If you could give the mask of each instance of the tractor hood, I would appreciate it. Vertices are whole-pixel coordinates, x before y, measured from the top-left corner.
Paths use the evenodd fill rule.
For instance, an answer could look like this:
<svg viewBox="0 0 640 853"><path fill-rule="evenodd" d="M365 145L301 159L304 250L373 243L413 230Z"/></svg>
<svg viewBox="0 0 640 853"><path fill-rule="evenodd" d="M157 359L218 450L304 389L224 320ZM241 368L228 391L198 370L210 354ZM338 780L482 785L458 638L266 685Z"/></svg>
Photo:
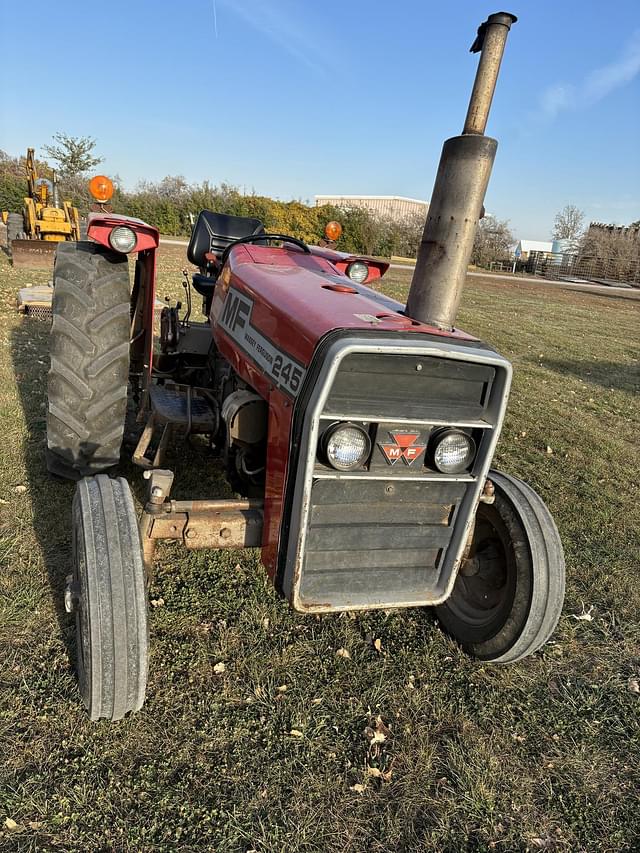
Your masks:
<svg viewBox="0 0 640 853"><path fill-rule="evenodd" d="M404 305L366 285L353 282L337 268L335 259L326 257L339 254L322 249L308 254L296 249L268 247L247 244L235 246L230 255L228 264L219 281L224 292L228 288L250 298L252 305L253 320L267 337L287 340L296 359L307 364L320 339L337 328L383 332L409 332L413 334L426 334L466 341L477 339L459 330L445 331L409 318L404 313ZM387 264L376 261L369 281L375 281ZM216 292L222 299L226 295L217 288ZM340 261L357 256L339 256ZM366 263L375 263L363 257Z"/></svg>
<svg viewBox="0 0 640 853"><path fill-rule="evenodd" d="M389 268L389 263L372 257L336 251L328 248L316 246L309 246L309 255L285 244L285 253L291 255L290 259L283 258L283 249L247 244L247 248L254 263L284 266L296 265L296 259L300 259L300 266L323 273L330 271L346 275L349 265L358 261L367 264L370 271L365 283L370 283L382 277Z"/></svg>

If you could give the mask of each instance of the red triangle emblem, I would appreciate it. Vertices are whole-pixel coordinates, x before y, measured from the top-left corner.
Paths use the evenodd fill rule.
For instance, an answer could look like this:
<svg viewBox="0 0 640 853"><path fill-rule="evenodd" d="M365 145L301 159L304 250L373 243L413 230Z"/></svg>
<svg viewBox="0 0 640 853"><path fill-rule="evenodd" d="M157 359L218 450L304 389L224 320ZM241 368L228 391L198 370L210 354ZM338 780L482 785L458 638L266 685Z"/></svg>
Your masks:
<svg viewBox="0 0 640 853"><path fill-rule="evenodd" d="M411 465L425 453L426 445L418 444L414 443L420 438L420 433L402 432L389 432L389 434L394 443L377 444L390 465L393 465L401 458L407 466Z"/></svg>

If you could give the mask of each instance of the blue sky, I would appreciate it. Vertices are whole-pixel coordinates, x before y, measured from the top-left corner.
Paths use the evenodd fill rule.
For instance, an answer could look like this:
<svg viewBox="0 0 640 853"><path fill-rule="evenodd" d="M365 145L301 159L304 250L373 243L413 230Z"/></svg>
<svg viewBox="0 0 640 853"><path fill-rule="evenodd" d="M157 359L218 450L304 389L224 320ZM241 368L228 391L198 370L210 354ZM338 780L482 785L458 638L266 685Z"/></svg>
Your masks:
<svg viewBox="0 0 640 853"><path fill-rule="evenodd" d="M135 0L101 3L31 0L32 15L26 21L23 7L11 0L0 0L0 52L1 56L0 147L15 155L32 145L41 150L56 131L96 137L105 174L119 174L128 189L139 180L181 174L191 181L227 182L274 197L311 200L315 194L393 194L429 199L443 139L460 132L478 59L467 52L479 23L500 7L484 0L398 0L394 3L357 0L306 2L299 0ZM493 215L509 220L517 237L548 239L555 213L567 203L579 205L590 219L623 223L640 219L640 0L623 0L612 6L593 0L519 0L506 8L520 17L511 33L487 132L501 142L485 206Z"/></svg>

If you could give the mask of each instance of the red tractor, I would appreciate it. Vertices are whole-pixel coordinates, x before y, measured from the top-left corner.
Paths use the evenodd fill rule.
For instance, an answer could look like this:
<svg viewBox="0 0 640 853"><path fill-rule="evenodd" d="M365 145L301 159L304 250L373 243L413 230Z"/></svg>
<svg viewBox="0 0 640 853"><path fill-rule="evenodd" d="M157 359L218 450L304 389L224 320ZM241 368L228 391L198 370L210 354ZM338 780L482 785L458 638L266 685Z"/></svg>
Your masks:
<svg viewBox="0 0 640 853"><path fill-rule="evenodd" d="M146 586L158 539L181 540L187 548L261 547L263 564L278 589L299 613L434 606L443 627L479 660L507 663L529 656L549 639L559 619L564 593L564 557L556 525L540 497L526 483L490 468L510 394L511 364L491 347L453 326L497 143L483 134L512 15L498 12L481 26L473 48L481 57L463 134L445 143L407 306L368 287L386 272L387 263L306 244L293 236L267 233L259 220L201 211L186 254L198 270L188 283L202 299L204 322L193 322L191 297L182 316L178 306L162 309L159 336L154 336L157 230L140 221L101 211L90 216L87 242L60 244L56 257L49 383L47 464L51 473L79 480L73 504L73 570L67 581L65 604L77 617L79 687L92 719L118 719L143 704L147 677L148 640ZM239 499L172 500L173 474L162 462L174 431L207 436ZM133 458L148 478L148 498L138 519L127 480L108 475L119 462L128 403L144 427ZM128 255L137 253L133 283L129 279Z"/></svg>

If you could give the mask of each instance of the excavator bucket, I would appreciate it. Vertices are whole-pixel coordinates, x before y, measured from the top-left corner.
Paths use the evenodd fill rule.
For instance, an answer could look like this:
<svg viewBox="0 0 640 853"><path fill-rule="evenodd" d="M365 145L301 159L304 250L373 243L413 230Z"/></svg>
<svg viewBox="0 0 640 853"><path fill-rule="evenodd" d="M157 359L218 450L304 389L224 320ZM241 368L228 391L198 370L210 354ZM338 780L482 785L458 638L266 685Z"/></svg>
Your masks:
<svg viewBox="0 0 640 853"><path fill-rule="evenodd" d="M11 242L10 248L13 266L16 268L52 268L58 243L59 242L31 239L16 239Z"/></svg>

